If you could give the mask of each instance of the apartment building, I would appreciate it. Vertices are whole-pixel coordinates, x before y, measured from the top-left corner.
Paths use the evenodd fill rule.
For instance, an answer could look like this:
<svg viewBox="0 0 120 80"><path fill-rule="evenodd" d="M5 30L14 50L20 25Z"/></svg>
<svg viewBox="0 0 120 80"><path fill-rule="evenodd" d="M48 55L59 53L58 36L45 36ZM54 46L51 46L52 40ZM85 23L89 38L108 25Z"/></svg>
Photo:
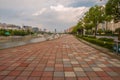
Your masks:
<svg viewBox="0 0 120 80"><path fill-rule="evenodd" d="M20 30L21 28L22 27L18 26L12 24L0 23L0 29L7 29L16 30Z"/></svg>
<svg viewBox="0 0 120 80"><path fill-rule="evenodd" d="M101 23L98 25L98 29L107 30L115 31L117 28L120 28L120 22L116 23L115 24L112 20L112 22L107 22L109 23L104 22L106 23Z"/></svg>

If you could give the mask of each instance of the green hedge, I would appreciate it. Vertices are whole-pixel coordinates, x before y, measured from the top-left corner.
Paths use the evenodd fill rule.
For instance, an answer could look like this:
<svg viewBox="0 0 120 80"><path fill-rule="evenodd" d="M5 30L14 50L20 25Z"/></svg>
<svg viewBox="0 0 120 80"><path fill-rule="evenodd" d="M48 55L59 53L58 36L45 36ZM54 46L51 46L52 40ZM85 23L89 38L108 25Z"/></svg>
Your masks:
<svg viewBox="0 0 120 80"><path fill-rule="evenodd" d="M28 30L10 30L0 29L0 36L23 36L31 34L32 34L34 33ZM10 35L6 35L5 33L7 32L11 34Z"/></svg>
<svg viewBox="0 0 120 80"><path fill-rule="evenodd" d="M94 44L104 47L109 49L113 49L113 42L103 41L98 39L86 37L82 37L82 39L83 39Z"/></svg>
<svg viewBox="0 0 120 80"><path fill-rule="evenodd" d="M111 42L115 41L114 40L110 38L99 38L99 40Z"/></svg>

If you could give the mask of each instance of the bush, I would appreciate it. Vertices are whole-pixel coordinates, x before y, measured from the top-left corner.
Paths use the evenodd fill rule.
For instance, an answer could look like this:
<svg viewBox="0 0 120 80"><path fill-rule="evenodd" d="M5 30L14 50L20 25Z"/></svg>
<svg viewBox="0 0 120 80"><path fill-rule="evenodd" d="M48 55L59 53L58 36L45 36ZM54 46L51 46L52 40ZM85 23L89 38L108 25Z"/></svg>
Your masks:
<svg viewBox="0 0 120 80"><path fill-rule="evenodd" d="M97 39L93 38L83 37L83 39L94 44L104 47L109 49L113 49L113 43L112 42L104 41Z"/></svg>
<svg viewBox="0 0 120 80"><path fill-rule="evenodd" d="M104 31L102 29L98 29L97 32L97 33L102 34Z"/></svg>
<svg viewBox="0 0 120 80"><path fill-rule="evenodd" d="M111 30L107 30L106 29L105 34L111 35L112 33L112 31Z"/></svg>
<svg viewBox="0 0 120 80"><path fill-rule="evenodd" d="M114 40L110 38L99 38L99 40L111 42L115 41Z"/></svg>
<svg viewBox="0 0 120 80"><path fill-rule="evenodd" d="M114 31L117 32L119 32L120 30L120 28L118 28Z"/></svg>
<svg viewBox="0 0 120 80"><path fill-rule="evenodd" d="M6 32L10 33L10 36L15 36L13 35L18 36L23 36L31 34L33 34L33 32L22 30L10 30L0 29L0 36L6 36ZM8 34L8 36L9 36L9 35Z"/></svg>

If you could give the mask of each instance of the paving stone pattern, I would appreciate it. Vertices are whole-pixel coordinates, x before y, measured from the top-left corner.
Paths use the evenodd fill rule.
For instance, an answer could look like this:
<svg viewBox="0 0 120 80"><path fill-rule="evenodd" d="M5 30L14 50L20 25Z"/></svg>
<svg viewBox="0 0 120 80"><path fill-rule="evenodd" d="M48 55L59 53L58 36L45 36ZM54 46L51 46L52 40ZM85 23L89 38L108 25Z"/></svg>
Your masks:
<svg viewBox="0 0 120 80"><path fill-rule="evenodd" d="M0 51L0 80L120 80L120 61L117 59L113 58L108 55L89 46L77 40L74 36L70 35L64 35L64 36L58 39L50 41L48 41L40 43L30 44L22 46L12 48L1 50Z"/></svg>

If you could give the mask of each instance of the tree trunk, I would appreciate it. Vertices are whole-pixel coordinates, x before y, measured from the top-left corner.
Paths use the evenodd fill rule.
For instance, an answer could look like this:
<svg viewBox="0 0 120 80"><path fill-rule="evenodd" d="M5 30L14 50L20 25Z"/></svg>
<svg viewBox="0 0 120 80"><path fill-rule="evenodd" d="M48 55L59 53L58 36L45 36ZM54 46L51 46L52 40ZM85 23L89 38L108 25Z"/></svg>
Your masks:
<svg viewBox="0 0 120 80"><path fill-rule="evenodd" d="M106 20L106 30L108 30L108 22Z"/></svg>
<svg viewBox="0 0 120 80"><path fill-rule="evenodd" d="M96 22L95 31L95 35L94 35L96 38L97 34L97 30L98 22Z"/></svg>
<svg viewBox="0 0 120 80"><path fill-rule="evenodd" d="M86 35L85 34L85 29L83 27L82 32L82 36Z"/></svg>

